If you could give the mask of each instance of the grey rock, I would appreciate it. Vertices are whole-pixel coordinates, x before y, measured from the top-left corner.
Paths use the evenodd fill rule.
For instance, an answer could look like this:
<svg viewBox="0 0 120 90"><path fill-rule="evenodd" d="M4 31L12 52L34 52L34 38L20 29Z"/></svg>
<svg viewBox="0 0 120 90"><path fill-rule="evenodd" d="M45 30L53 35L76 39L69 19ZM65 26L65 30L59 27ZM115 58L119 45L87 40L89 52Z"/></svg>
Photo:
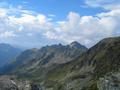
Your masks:
<svg viewBox="0 0 120 90"><path fill-rule="evenodd" d="M19 80L15 78L12 76L13 77L9 76L1 76L0 79L0 90L41 90L39 86L39 85L29 82L31 81L25 80Z"/></svg>
<svg viewBox="0 0 120 90"><path fill-rule="evenodd" d="M98 82L98 86L99 90L120 90L120 71L119 73L115 73L107 75L103 78L100 78Z"/></svg>

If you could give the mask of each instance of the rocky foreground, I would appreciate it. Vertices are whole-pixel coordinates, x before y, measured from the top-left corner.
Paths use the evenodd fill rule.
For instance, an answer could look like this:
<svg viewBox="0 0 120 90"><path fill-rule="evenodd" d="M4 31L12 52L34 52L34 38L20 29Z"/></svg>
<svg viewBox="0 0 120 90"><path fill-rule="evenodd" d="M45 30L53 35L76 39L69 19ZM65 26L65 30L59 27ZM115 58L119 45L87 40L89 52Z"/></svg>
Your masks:
<svg viewBox="0 0 120 90"><path fill-rule="evenodd" d="M98 85L99 90L120 90L120 73L109 73L109 74L104 77L105 78L100 78L97 85Z"/></svg>
<svg viewBox="0 0 120 90"><path fill-rule="evenodd" d="M21 80L14 78L16 77L10 76L1 76L0 79L0 90L41 90L39 86L29 81L25 80Z"/></svg>

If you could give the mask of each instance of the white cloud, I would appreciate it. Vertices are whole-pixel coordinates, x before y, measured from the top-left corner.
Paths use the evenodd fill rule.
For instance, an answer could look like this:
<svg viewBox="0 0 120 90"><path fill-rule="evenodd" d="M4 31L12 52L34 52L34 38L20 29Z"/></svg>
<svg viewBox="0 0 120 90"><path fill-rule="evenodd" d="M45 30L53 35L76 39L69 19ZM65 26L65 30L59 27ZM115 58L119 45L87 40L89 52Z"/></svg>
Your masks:
<svg viewBox="0 0 120 90"><path fill-rule="evenodd" d="M59 22L57 27L53 31L49 32L51 31L45 33L44 35L50 39L50 38L52 39L56 39L69 43L73 41L78 41L83 44L89 46L93 45L94 44L103 38L107 37L112 36L120 35L120 29L119 31L120 26L119 21L120 23L120 16L119 14L120 12L116 11L112 11L105 13L101 13L95 16L80 16L79 14L72 12L70 12L67 18L67 20L63 21L61 21Z"/></svg>
<svg viewBox="0 0 120 90"><path fill-rule="evenodd" d="M49 17L56 17L56 15L52 14L48 14Z"/></svg>
<svg viewBox="0 0 120 90"><path fill-rule="evenodd" d="M20 32L22 32L24 29L25 28L21 25L18 29L17 31Z"/></svg>
<svg viewBox="0 0 120 90"><path fill-rule="evenodd" d="M46 23L47 21L45 20L47 20L46 16L41 14L42 15L38 15L37 18L40 24L42 25Z"/></svg>
<svg viewBox="0 0 120 90"><path fill-rule="evenodd" d="M120 0L86 0L86 2L85 2L88 6L97 7L102 7L102 8L111 10L116 9L120 9Z"/></svg>
<svg viewBox="0 0 120 90"><path fill-rule="evenodd" d="M6 31L2 33L0 33L0 38L6 38L4 39L9 38L16 37L18 35L15 35L13 31Z"/></svg>
<svg viewBox="0 0 120 90"><path fill-rule="evenodd" d="M12 37L12 43L19 43L20 41L23 42L29 43L35 41L38 43L39 42L38 37L40 40L43 36L42 33L46 31L47 31L52 28L52 24L45 15L37 13L32 13L32 11L24 10L20 8L16 9L18 8L0 8L0 38L1 40L6 42L6 41L10 42ZM38 40L38 42L36 41ZM17 36L19 37L16 37Z"/></svg>
<svg viewBox="0 0 120 90"><path fill-rule="evenodd" d="M6 16L7 12L6 9L1 9L0 7L0 17L2 17Z"/></svg>
<svg viewBox="0 0 120 90"><path fill-rule="evenodd" d="M10 8L6 9L4 8L0 8L0 39L4 40L4 39L9 41L10 38L15 38L11 41L14 42L23 42L27 43L27 41L30 45L30 42L33 43L33 41L39 43L46 41L61 41L67 43L69 43L73 41L78 41L83 44L89 46L93 45L94 44L101 39L105 37L114 36L120 35L120 29L119 31L120 26L119 21L120 23L120 9L112 10L108 12L100 13L94 16L80 16L78 13L72 12L69 13L65 20L61 21L58 21L54 22L50 20L50 18L45 15L40 13L36 13L32 11L24 10L20 7L18 9L14 8ZM15 37L18 36L20 37Z"/></svg>

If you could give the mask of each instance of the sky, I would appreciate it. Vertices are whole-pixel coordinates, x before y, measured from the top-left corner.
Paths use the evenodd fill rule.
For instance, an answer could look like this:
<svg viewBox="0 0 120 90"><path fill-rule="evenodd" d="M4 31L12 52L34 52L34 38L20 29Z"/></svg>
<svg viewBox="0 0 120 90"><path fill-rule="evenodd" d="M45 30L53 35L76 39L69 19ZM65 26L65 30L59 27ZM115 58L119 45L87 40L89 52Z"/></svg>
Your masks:
<svg viewBox="0 0 120 90"><path fill-rule="evenodd" d="M23 47L40 47L46 45L56 44L60 43L64 44L68 44L74 41L77 41L82 44L88 47L92 46L102 39L107 37L120 36L120 0L0 0L0 43L7 43Z"/></svg>

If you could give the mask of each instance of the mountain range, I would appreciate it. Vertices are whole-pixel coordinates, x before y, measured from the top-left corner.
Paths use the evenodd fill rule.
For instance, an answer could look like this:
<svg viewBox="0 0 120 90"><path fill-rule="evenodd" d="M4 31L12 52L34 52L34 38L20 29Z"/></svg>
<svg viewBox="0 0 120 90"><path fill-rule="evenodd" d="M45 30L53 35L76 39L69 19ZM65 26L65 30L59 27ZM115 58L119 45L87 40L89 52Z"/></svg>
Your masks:
<svg viewBox="0 0 120 90"><path fill-rule="evenodd" d="M60 44L56 45L46 46L39 49L33 48L34 49L30 49L23 51L18 57L17 56L13 62L5 66L3 71L6 71L8 74L8 70L11 74L11 72L17 72L15 73L19 74L18 70L23 71L19 73L23 73L28 75L28 71L30 71L29 73L29 75L31 75L30 73L33 72L38 72L35 70L42 70L40 71L44 70L41 68L46 68L46 70L51 69L49 68L61 64L66 63L71 61L75 58L76 58L80 55L87 51L87 48L86 47L82 45L77 42L72 42L72 43L68 45L64 45Z"/></svg>
<svg viewBox="0 0 120 90"><path fill-rule="evenodd" d="M46 46L39 49L34 48L32 49L26 50L22 52L10 63L4 66L0 69L0 72L2 75L15 76L16 80L11 79L9 79L14 81L14 83L21 82L18 80L22 80L22 82L26 80L33 83L29 85L34 85L34 88L30 89L22 89L25 90L120 90L120 62L120 37L109 37L111 38L106 38L102 40L92 47L88 49L84 46L75 41L68 45L64 45L60 44L56 45ZM17 89L13 89L16 90L21 90L18 86L20 85L16 84ZM2 83L3 86L3 82L0 81L0 85ZM25 87L25 84L21 86ZM6 90L3 87L2 90ZM4 79L1 80L4 81Z"/></svg>

